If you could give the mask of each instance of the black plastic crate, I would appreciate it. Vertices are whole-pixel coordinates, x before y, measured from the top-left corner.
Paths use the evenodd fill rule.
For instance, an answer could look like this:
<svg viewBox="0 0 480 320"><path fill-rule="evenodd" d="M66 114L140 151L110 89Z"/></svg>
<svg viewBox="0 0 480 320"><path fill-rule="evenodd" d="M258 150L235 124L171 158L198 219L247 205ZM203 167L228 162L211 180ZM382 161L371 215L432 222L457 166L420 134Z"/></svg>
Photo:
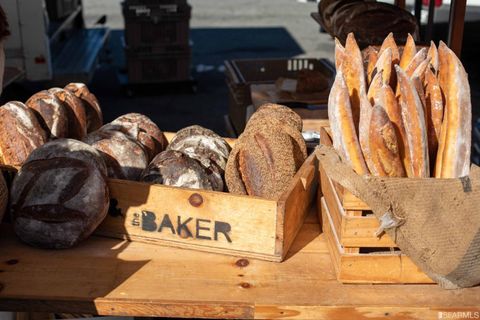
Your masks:
<svg viewBox="0 0 480 320"><path fill-rule="evenodd" d="M189 29L190 9L189 5L187 11L179 13L150 12L149 14L141 15L132 14L128 15L129 11L124 4L125 36L127 45L131 48L139 48L143 47L143 49L152 52L157 52L153 47L162 47L166 46L175 47L179 50L183 47L188 47L189 41Z"/></svg>
<svg viewBox="0 0 480 320"><path fill-rule="evenodd" d="M185 3L184 4L172 2L164 2L152 4L137 3L137 2L132 3L128 1L122 3L122 11L125 19L129 18L133 19L137 18L139 19L141 18L152 21L157 21L169 18L182 19L189 19L191 14L191 6Z"/></svg>
<svg viewBox="0 0 480 320"><path fill-rule="evenodd" d="M189 81L190 79L191 51L190 49L184 51L158 54L150 54L140 53L126 48L127 69L128 73L129 83L137 84L144 83L159 83L166 82Z"/></svg>
<svg viewBox="0 0 480 320"><path fill-rule="evenodd" d="M226 83L229 89L229 112L230 118L237 133L240 134L244 130L246 123L246 111L248 106L252 104L250 88L251 84L267 84L274 83L279 78L295 78L298 71L306 69L322 71L326 75L330 77L334 75L335 71L331 63L325 59L301 58L295 58L289 59L281 58L279 59L241 59L225 61L225 67Z"/></svg>

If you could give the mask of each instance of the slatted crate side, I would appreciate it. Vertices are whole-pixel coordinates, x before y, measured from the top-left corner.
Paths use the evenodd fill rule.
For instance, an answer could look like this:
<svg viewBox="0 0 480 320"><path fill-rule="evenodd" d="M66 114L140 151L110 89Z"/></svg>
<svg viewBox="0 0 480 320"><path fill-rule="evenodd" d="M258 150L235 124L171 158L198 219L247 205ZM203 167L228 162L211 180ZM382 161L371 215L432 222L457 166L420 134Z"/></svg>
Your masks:
<svg viewBox="0 0 480 320"><path fill-rule="evenodd" d="M358 248L363 247L396 247L395 243L388 235L384 234L379 237L374 236L379 227L379 223L375 216L371 213L370 208L362 201L355 197L349 192L328 177L320 162L319 166L322 191L330 211L331 211L335 229L339 237L341 245L349 252L358 252ZM327 145L331 145L331 140L326 131L322 129L321 134L321 143Z"/></svg>
<svg viewBox="0 0 480 320"><path fill-rule="evenodd" d="M386 284L403 283L433 283L409 258L398 251L392 251L364 253L361 250L357 253L349 253L342 247L338 236L333 225L333 220L327 204L323 197L321 200L321 210L323 226L323 231L325 234L337 276L338 281L345 283L382 283Z"/></svg>
<svg viewBox="0 0 480 320"><path fill-rule="evenodd" d="M373 247L396 247L395 242L386 234L382 234L379 238L375 234L379 227L379 223L375 216L368 210L346 210L342 205L336 190L330 178L328 177L320 163L319 167L323 194L330 211L336 232L339 236L341 245L346 248Z"/></svg>
<svg viewBox="0 0 480 320"><path fill-rule="evenodd" d="M332 181L333 185L337 192L338 196L343 208L347 210L359 211L364 210L370 210L367 204L355 196L349 191L343 188L341 185L334 181ZM324 145L331 146L333 145L330 133L324 127L320 131L320 143Z"/></svg>

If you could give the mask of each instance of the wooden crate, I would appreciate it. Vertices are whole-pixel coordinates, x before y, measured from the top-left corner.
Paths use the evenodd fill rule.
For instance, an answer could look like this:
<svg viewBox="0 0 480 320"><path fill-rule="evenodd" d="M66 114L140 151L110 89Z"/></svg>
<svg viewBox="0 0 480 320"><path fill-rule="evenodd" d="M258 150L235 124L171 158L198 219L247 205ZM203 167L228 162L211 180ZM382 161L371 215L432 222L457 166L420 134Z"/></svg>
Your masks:
<svg viewBox="0 0 480 320"><path fill-rule="evenodd" d="M346 190L327 176L320 163L319 165L321 189L318 195L318 206L321 210L320 219L329 244L331 255L334 262L338 280L345 283L433 283L408 257L401 253L394 241L386 233L377 238L375 234L379 227L379 222L365 203ZM331 140L327 132L321 130L321 144L331 145Z"/></svg>
<svg viewBox="0 0 480 320"><path fill-rule="evenodd" d="M95 234L163 245L260 259L279 262L283 260L302 225L315 196L318 185L318 160L313 153L308 158L292 180L289 187L277 202L257 197L211 191L181 188L130 181L109 179L111 202L111 208L107 217L97 230Z"/></svg>

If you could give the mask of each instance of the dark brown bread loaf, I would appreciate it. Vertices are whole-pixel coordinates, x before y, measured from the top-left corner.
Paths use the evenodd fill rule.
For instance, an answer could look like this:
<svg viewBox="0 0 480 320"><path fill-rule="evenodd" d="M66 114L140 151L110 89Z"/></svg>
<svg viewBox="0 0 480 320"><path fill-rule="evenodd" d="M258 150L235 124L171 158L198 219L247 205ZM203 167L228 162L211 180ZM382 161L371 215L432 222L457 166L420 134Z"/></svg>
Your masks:
<svg viewBox="0 0 480 320"><path fill-rule="evenodd" d="M78 140L82 140L86 137L87 133L87 121L84 104L81 99L77 97L72 93L70 91L59 88L52 88L48 90L48 91L56 96L58 100L62 103L66 111L68 120L68 137L74 139Z"/></svg>
<svg viewBox="0 0 480 320"><path fill-rule="evenodd" d="M152 161L142 174L141 180L143 181L172 186L208 190L214 190L211 183L210 174L208 170L196 160L179 151L167 150L157 155Z"/></svg>
<svg viewBox="0 0 480 320"><path fill-rule="evenodd" d="M151 160L159 153L165 150L168 144L168 142L164 134L152 120L146 116L138 113L130 113L121 116L111 122L111 125L123 128L123 132L127 133L134 138L141 144L143 145L149 156L149 160Z"/></svg>
<svg viewBox="0 0 480 320"><path fill-rule="evenodd" d="M296 93L310 93L321 92L329 87L329 80L322 71L304 69L297 72L297 80Z"/></svg>
<svg viewBox="0 0 480 320"><path fill-rule="evenodd" d="M287 188L291 180L306 158L306 148L305 143L298 128L302 126L300 118L300 124L296 121L296 117L291 117L283 106L274 107L270 106L258 109L263 113L253 115L244 132L237 141L230 154L226 168L225 177L228 188L231 193L252 195L272 199L278 199ZM267 109L273 109L278 111L274 112Z"/></svg>
<svg viewBox="0 0 480 320"><path fill-rule="evenodd" d="M44 90L33 95L26 101L25 105L33 110L39 121L39 123L43 125L44 129L48 131L51 139L62 138L68 137L69 130L68 127L68 118L66 109L59 99L53 94L48 91Z"/></svg>
<svg viewBox="0 0 480 320"><path fill-rule="evenodd" d="M97 99L89 90L85 84L81 83L70 83L63 89L65 89L75 94L79 98L83 101L87 118L87 132L92 132L100 128L103 124L103 117L101 109Z"/></svg>
<svg viewBox="0 0 480 320"><path fill-rule="evenodd" d="M344 43L349 33L353 32L360 47L365 47L369 45L376 45L381 44L385 37L392 31L397 42L405 42L409 33L413 35L418 34L418 26L413 15L406 11L394 5L379 2L363 1L355 1L357 2L348 3L341 6L335 7L335 12L331 18L332 24L332 35L339 38Z"/></svg>
<svg viewBox="0 0 480 320"><path fill-rule="evenodd" d="M2 164L17 166L22 164L33 150L44 144L47 140L47 134L41 126L32 110L25 106L23 103L14 101L6 104L0 107L0 160Z"/></svg>
<svg viewBox="0 0 480 320"><path fill-rule="evenodd" d="M68 139L59 139L48 143L33 151L16 176L11 189L11 210L15 231L21 240L29 244L45 248L67 248L75 245L89 236L105 217L109 206L109 191L105 180L106 168L100 155L95 149L79 141Z"/></svg>
<svg viewBox="0 0 480 320"><path fill-rule="evenodd" d="M85 141L99 151L103 158L107 166L108 176L112 178L131 180L139 180L141 174L148 164L147 154L141 145L127 135L119 131L98 130L88 135Z"/></svg>
<svg viewBox="0 0 480 320"><path fill-rule="evenodd" d="M177 132L167 149L179 151L198 161L212 173L209 175L213 190L219 191L223 191L225 186L223 175L231 148L225 140L211 130L196 125L194 126L187 127Z"/></svg>
<svg viewBox="0 0 480 320"><path fill-rule="evenodd" d="M333 23L332 18L334 15L338 10L338 9L347 4L358 2L364 0L321 0L318 7L319 7L319 12L322 17L324 23L328 33L329 31L330 33L332 26L333 28Z"/></svg>

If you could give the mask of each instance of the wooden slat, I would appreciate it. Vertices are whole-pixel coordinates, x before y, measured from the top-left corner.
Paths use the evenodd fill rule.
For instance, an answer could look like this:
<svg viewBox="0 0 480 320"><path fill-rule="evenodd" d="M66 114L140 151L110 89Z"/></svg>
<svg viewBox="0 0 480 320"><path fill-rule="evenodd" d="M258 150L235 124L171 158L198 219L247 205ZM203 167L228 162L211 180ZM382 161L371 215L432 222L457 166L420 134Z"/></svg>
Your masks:
<svg viewBox="0 0 480 320"><path fill-rule="evenodd" d="M341 246L339 237L336 233L333 224L332 215L325 200L321 202L322 207L323 229L326 234L333 260L335 261L338 280L344 283L433 283L408 257L399 253L374 253L376 254L349 253Z"/></svg>
<svg viewBox="0 0 480 320"><path fill-rule="evenodd" d="M320 176L323 193L323 195L331 213L331 216L336 233L339 235L341 245L350 253L357 252L359 247L396 247L395 242L386 234L381 235L381 237L376 237L375 234L379 227L378 221L374 215L362 216L362 210L345 210L342 206L336 188L334 188L333 183L327 176L320 164L319 166ZM357 250L352 250L352 248L357 248Z"/></svg>
<svg viewBox="0 0 480 320"><path fill-rule="evenodd" d="M95 233L100 235L161 244L167 246L181 247L214 252L238 254L275 261L281 261L281 253L276 255L277 207L277 202L258 198L211 191L186 189L128 181L109 179L110 196L118 202L116 207L121 210L121 215L109 215ZM192 235L180 234L178 221L186 221L191 219L187 226ZM221 223L228 226L228 233L217 232L216 226ZM202 199L200 205L194 206L191 201L192 197ZM153 217L153 229L149 229L147 216ZM167 217L170 224L161 229L162 222Z"/></svg>
<svg viewBox="0 0 480 320"><path fill-rule="evenodd" d="M284 257L287 253L289 249L300 229L316 194L318 183L318 161L315 154L311 154L297 173L291 185L280 199L277 211L277 217L278 227L281 231L277 229L277 242L278 246L276 251Z"/></svg>

